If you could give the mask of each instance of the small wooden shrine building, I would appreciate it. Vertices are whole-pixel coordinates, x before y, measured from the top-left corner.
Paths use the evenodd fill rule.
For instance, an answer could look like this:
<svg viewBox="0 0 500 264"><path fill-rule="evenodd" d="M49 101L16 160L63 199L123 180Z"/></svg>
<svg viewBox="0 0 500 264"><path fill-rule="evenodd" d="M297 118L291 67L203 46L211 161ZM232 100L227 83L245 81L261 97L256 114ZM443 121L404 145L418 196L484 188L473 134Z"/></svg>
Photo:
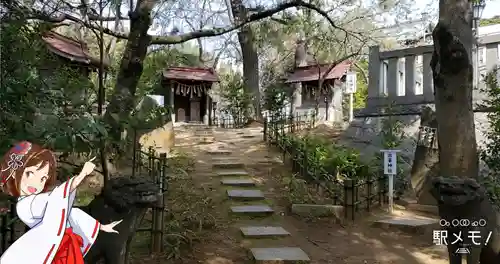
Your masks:
<svg viewBox="0 0 500 264"><path fill-rule="evenodd" d="M97 56L92 56L86 43L73 39L53 31L49 31L42 35L42 39L46 44L47 48L60 59L60 63L45 65L43 70L47 70L50 74L50 70L55 70L63 65L68 66L80 72L82 76L89 77L90 72L99 68L100 66L100 58ZM106 69L110 66L109 60L106 56L103 61L104 66Z"/></svg>
<svg viewBox="0 0 500 264"><path fill-rule="evenodd" d="M212 118L212 99L209 93L214 83L219 82L219 78L213 68L187 67L171 67L163 71L163 77L162 86L166 88L165 97L165 103L173 109L172 118L173 122L202 122L208 126Z"/></svg>
<svg viewBox="0 0 500 264"><path fill-rule="evenodd" d="M316 102L316 97L319 96L319 117L328 121L343 121L342 103L343 85L346 73L351 69L352 61L344 61L331 68L332 64L309 64L305 66L296 67L288 76L284 83L291 84L292 89L299 89L294 91L294 100L292 103L292 107L296 112L301 113L307 112L315 108ZM318 88L319 84L319 79L328 72L320 89ZM300 82L301 85L292 85Z"/></svg>

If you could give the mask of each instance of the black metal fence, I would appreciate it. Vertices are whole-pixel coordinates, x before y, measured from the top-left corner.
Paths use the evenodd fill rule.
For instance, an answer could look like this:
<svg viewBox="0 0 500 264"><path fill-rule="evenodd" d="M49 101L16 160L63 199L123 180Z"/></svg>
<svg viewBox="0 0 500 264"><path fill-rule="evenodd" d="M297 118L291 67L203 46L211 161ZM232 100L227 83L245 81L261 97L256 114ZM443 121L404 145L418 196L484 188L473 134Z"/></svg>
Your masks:
<svg viewBox="0 0 500 264"><path fill-rule="evenodd" d="M297 142L290 140L289 134L305 129L314 127L314 117L306 115L284 116L286 115L273 115L264 122L264 140L270 144L278 147L282 153L284 162L291 162L292 171L308 182L321 187L332 200L334 205L342 205L344 208L345 219L354 220L356 213L364 211L369 211L373 208L381 205L387 201L387 185L385 176L374 176L371 172L366 175L359 175L354 179L346 179L340 180L333 174L317 163L315 158L316 152L312 151L308 154L308 149L303 146L299 146Z"/></svg>
<svg viewBox="0 0 500 264"><path fill-rule="evenodd" d="M236 117L236 118L225 116L215 116L212 121L212 125L217 127L224 128L234 129L243 127L247 124L248 120L244 117Z"/></svg>
<svg viewBox="0 0 500 264"><path fill-rule="evenodd" d="M161 252L163 247L164 223L167 200L168 183L167 164L167 153L158 153L151 147L149 147L147 152L142 151L142 146L138 143L134 145L132 168L132 177L139 176L147 176L153 180L158 186L161 192L161 196L158 200L158 203L151 208L151 219L143 218L142 226L146 225L148 227L142 227L136 231L139 232L146 232L150 233L151 240L150 247L151 252L157 253Z"/></svg>
<svg viewBox="0 0 500 264"><path fill-rule="evenodd" d="M149 232L151 236L150 250L157 253L162 251L163 243L164 215L167 195L165 195L168 189L167 166L167 155L164 153L158 154L150 147L148 152L142 151L140 145L134 147L132 171L133 176L140 175L148 176L157 183L160 188L162 195L158 202L151 210L151 220L146 224L148 227L137 230L137 232ZM16 203L17 199L10 197L0 205L0 255L18 238L30 229L17 217L16 210Z"/></svg>

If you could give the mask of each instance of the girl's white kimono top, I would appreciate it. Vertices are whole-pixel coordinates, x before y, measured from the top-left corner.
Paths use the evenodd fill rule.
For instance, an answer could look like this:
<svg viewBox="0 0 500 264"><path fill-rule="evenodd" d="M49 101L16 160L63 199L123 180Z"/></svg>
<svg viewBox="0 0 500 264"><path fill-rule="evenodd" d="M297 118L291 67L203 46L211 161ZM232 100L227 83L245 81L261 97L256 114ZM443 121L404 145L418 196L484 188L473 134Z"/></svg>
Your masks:
<svg viewBox="0 0 500 264"><path fill-rule="evenodd" d="M95 241L97 237L100 227L100 223L96 220L78 208L72 208L76 193L76 191L70 192L70 187L74 177L49 192L19 198L16 209L18 217L31 229L13 243L4 253L0 258L0 264L50 264L54 257L64 234L67 226L70 226L75 234L79 235L83 240L83 245L81 249L83 256L87 253Z"/></svg>

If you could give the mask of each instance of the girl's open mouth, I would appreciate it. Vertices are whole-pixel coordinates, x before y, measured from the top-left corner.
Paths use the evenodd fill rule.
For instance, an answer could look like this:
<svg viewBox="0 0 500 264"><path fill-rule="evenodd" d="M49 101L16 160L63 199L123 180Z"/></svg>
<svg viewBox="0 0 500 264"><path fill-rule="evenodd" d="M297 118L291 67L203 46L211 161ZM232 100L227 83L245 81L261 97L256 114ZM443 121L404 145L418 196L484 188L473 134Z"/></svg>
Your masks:
<svg viewBox="0 0 500 264"><path fill-rule="evenodd" d="M27 188L30 193L35 193L37 190L37 188L30 186L27 187Z"/></svg>

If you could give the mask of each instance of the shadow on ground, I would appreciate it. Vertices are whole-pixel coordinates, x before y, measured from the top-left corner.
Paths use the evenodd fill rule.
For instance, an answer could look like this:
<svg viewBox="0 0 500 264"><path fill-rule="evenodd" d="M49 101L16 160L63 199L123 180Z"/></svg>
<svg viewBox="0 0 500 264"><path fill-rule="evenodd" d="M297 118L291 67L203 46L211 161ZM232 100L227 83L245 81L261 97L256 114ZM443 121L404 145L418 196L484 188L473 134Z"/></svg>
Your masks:
<svg viewBox="0 0 500 264"><path fill-rule="evenodd" d="M307 219L294 216L289 213L287 201L284 197L286 192L281 183L282 177L291 171L280 161L281 155L263 144L260 128L238 129L211 129L208 134L215 136L213 142L208 144L195 144L200 132L195 129L180 129L176 134L176 138L183 139L176 142L178 148L190 153L198 162L192 176L198 184L194 187L209 190L211 197L218 206L209 209L211 214L216 215L218 229L195 245L191 256L178 263L230 264L251 263L247 249L251 247L299 246L311 257L311 263L320 264L332 263L339 264L448 264L445 248L432 245L432 236L412 235L372 227L370 223L362 220L343 226L330 219ZM227 188L220 185L220 179L212 172L211 165L213 155L207 154L208 150L232 150L231 157L243 161L250 174L258 183L259 189L263 191L267 199L264 203L270 205L276 212L270 217L236 217L229 214L229 206L236 203L227 199L225 192ZM238 228L246 225L272 225L281 226L291 233L291 236L277 239L244 239ZM256 137L243 138L243 134ZM251 204L256 202L245 202Z"/></svg>

